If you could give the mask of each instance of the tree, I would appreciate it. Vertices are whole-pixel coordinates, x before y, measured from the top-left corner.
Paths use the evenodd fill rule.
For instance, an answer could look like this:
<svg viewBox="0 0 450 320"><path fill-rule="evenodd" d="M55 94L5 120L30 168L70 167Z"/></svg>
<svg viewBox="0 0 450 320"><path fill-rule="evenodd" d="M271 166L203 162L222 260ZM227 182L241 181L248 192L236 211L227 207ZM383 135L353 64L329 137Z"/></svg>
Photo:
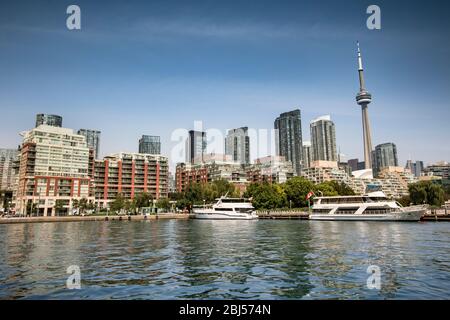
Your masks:
<svg viewBox="0 0 450 320"><path fill-rule="evenodd" d="M118 212L124 208L125 202L126 200L121 193L118 193L116 197L111 203L110 205L110 209L114 212Z"/></svg>
<svg viewBox="0 0 450 320"><path fill-rule="evenodd" d="M166 210L170 210L170 206L171 208L170 202L168 198L162 198L158 200L156 204L157 208Z"/></svg>
<svg viewBox="0 0 450 320"><path fill-rule="evenodd" d="M150 207L153 199L152 195L146 192L142 192L144 193L140 193L135 197L134 201L135 203L135 209L139 210L140 209L146 207Z"/></svg>
<svg viewBox="0 0 450 320"><path fill-rule="evenodd" d="M306 199L306 195L310 192L315 190L315 185L304 177L294 177L286 182L283 186L284 191L286 195L288 201L292 203L293 207L300 208L308 206L307 200Z"/></svg>
<svg viewBox="0 0 450 320"><path fill-rule="evenodd" d="M331 181L327 181L316 185L315 188L314 187L316 193L320 193L321 196L337 196L339 195L337 190L335 188L335 184Z"/></svg>
<svg viewBox="0 0 450 320"><path fill-rule="evenodd" d="M345 183L332 180L330 183L340 196L348 196L355 195L355 194L354 190Z"/></svg>
<svg viewBox="0 0 450 320"><path fill-rule="evenodd" d="M405 196L404 196L397 200L402 206L406 207L410 205L411 203L411 199L409 195Z"/></svg>
<svg viewBox="0 0 450 320"><path fill-rule="evenodd" d="M65 202L64 204L64 200L56 200L55 203L54 207L55 213L55 215L59 215L64 208Z"/></svg>
<svg viewBox="0 0 450 320"><path fill-rule="evenodd" d="M72 208L74 209L78 209L79 207L79 203L80 203L78 199L73 199L72 202Z"/></svg>
<svg viewBox="0 0 450 320"><path fill-rule="evenodd" d="M283 189L280 185L274 184L265 183L253 183L248 186L246 191L243 196L247 198L252 198L252 203L255 208L259 210L262 209L273 209L282 207L286 206L287 200L286 195Z"/></svg>
<svg viewBox="0 0 450 320"><path fill-rule="evenodd" d="M185 198L181 198L183 199L178 200L176 204L176 207L180 210L189 210L191 205L191 203Z"/></svg>
<svg viewBox="0 0 450 320"><path fill-rule="evenodd" d="M83 215L88 207L88 200L86 198L82 198L79 202L79 207L81 215L82 213Z"/></svg>
<svg viewBox="0 0 450 320"><path fill-rule="evenodd" d="M432 206L442 206L445 201L445 194L444 190L441 186L434 183L430 181L421 181L413 184L410 184L408 188L409 190L411 201L414 204L428 204Z"/></svg>

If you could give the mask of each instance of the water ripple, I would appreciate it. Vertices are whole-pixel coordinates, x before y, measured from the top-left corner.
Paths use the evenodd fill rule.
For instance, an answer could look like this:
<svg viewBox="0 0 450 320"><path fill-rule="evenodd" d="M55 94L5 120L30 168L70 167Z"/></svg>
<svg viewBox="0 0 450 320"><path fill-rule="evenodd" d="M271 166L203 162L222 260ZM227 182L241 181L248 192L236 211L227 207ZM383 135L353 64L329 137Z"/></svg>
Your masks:
<svg viewBox="0 0 450 320"><path fill-rule="evenodd" d="M271 221L171 221L129 221L55 223L0 225L0 298L7 299L450 299L450 260L449 223L410 223ZM71 265L78 265L81 270L82 288L78 290L66 290L67 268ZM367 268L372 264L381 268L381 290L367 289Z"/></svg>

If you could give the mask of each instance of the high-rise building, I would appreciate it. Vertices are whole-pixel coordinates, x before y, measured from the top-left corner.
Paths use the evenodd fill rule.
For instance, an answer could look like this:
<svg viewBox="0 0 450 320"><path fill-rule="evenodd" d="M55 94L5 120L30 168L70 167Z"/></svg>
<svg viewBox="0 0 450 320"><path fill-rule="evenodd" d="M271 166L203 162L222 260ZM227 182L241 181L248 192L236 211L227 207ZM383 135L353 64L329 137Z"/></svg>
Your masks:
<svg viewBox="0 0 450 320"><path fill-rule="evenodd" d="M90 202L94 200L90 195L90 151L87 145L85 137L74 133L72 129L62 128L45 125L40 125L39 127L23 133L23 141L20 148L18 178L18 188L16 194L16 213L45 216L59 214L70 214L73 207L73 200L85 198Z"/></svg>
<svg viewBox="0 0 450 320"><path fill-rule="evenodd" d="M241 164L250 164L250 139L248 133L248 127L242 127L235 129L229 130L227 135L225 139L225 154L232 156L232 160Z"/></svg>
<svg viewBox="0 0 450 320"><path fill-rule="evenodd" d="M197 162L203 162L203 157L206 152L207 147L206 132L191 130L189 132L188 138L186 141L186 162L193 164Z"/></svg>
<svg viewBox="0 0 450 320"><path fill-rule="evenodd" d="M312 160L311 142L309 141L304 141L303 144L303 168L309 168L311 164Z"/></svg>
<svg viewBox="0 0 450 320"><path fill-rule="evenodd" d="M320 160L327 161L336 161L338 160L337 156L336 143L335 127L329 115L326 115L311 121L310 126L312 149L312 161L316 161Z"/></svg>
<svg viewBox="0 0 450 320"><path fill-rule="evenodd" d="M143 154L147 154L160 155L161 153L161 146L160 137L158 136L143 135L141 139L139 141L139 153Z"/></svg>
<svg viewBox="0 0 450 320"><path fill-rule="evenodd" d="M415 177L419 177L422 176L422 172L424 171L424 166L423 161L418 161L414 162L411 160L407 160L407 162L405 168L406 169L410 171Z"/></svg>
<svg viewBox="0 0 450 320"><path fill-rule="evenodd" d="M356 97L357 104L361 106L362 112L363 137L364 145L364 157L365 169L372 169L372 148L371 131L368 112L368 104L370 104L372 100L371 94L366 90L365 85L361 53L358 42L357 44L358 48L358 68L360 89Z"/></svg>
<svg viewBox="0 0 450 320"><path fill-rule="evenodd" d="M18 156L18 150L14 149L0 149L0 191L12 191L14 183L14 176L13 164L16 160Z"/></svg>
<svg viewBox="0 0 450 320"><path fill-rule="evenodd" d="M96 130L83 129L79 129L77 134L85 136L88 148L94 150L94 155L97 160L100 154L100 140L101 132Z"/></svg>
<svg viewBox="0 0 450 320"><path fill-rule="evenodd" d="M398 163L397 150L395 143L383 143L375 147L373 168L374 172L374 176L377 176L380 171L384 168L389 167L398 167Z"/></svg>
<svg viewBox="0 0 450 320"><path fill-rule="evenodd" d="M351 171L355 171L359 170L358 167L358 165L359 159L349 159L347 163L348 163L348 165L351 170Z"/></svg>
<svg viewBox="0 0 450 320"><path fill-rule="evenodd" d="M37 114L36 117L36 122L35 127L37 127L41 125L45 125L57 127L62 127L62 123L63 119L62 117L58 115L44 114Z"/></svg>
<svg viewBox="0 0 450 320"><path fill-rule="evenodd" d="M118 153L106 157L102 160L95 160L94 178L95 200L97 204L100 208L107 208L112 201L120 194L125 198L129 200L134 199L139 193L147 193L151 195L153 199L167 198L169 191L169 181L168 158L160 155L133 153Z"/></svg>
<svg viewBox="0 0 450 320"><path fill-rule="evenodd" d="M301 119L301 111L298 109L292 111L283 113L275 120L274 125L276 132L276 154L285 157L285 159L293 164L295 174L299 176L301 174L303 158L302 132Z"/></svg>
<svg viewBox="0 0 450 320"><path fill-rule="evenodd" d="M425 174L440 177L442 177L443 183L446 184L450 184L450 163L443 161L442 162L438 162L430 165L425 168L424 171Z"/></svg>

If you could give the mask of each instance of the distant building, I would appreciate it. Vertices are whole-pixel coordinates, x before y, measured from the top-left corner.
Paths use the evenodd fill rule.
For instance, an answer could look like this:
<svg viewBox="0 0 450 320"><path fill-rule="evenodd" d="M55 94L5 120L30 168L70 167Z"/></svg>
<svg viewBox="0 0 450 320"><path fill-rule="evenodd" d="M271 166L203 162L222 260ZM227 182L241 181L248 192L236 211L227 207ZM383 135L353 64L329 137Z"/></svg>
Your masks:
<svg viewBox="0 0 450 320"><path fill-rule="evenodd" d="M405 168L406 169L408 170L417 177L419 177L421 176L424 169L424 166L423 161L420 161L412 162L412 160L407 160L407 162Z"/></svg>
<svg viewBox="0 0 450 320"><path fill-rule="evenodd" d="M311 142L309 141L304 141L303 144L303 168L309 168L312 161Z"/></svg>
<svg viewBox="0 0 450 320"><path fill-rule="evenodd" d="M274 127L277 133L276 142L276 155L285 157L286 160L291 162L294 168L294 171L297 176L300 176L302 170L303 156L302 131L301 118L301 111L297 109L292 111L283 113L275 120Z"/></svg>
<svg viewBox="0 0 450 320"><path fill-rule="evenodd" d="M312 163L311 167L304 170L302 174L305 178L316 184L328 181L335 181L346 184L348 186L357 194L365 194L369 186L378 186L388 197L397 199L408 194L408 185L417 181L417 179L411 174L400 167L386 167L381 170L378 178L373 178L371 169L367 169L357 170L358 175L357 177L349 175L346 171L338 167L336 162L321 161L317 161Z"/></svg>
<svg viewBox="0 0 450 320"><path fill-rule="evenodd" d="M294 174L292 163L279 156L272 156L256 159L254 163L249 165L244 165L232 160L231 155L209 154L204 156L204 161L192 164L178 163L176 169L176 188L177 192L185 192L190 183L198 183L202 184L220 180L225 180L233 184L242 194L249 183L269 182L270 183L283 183L290 179Z"/></svg>
<svg viewBox="0 0 450 320"><path fill-rule="evenodd" d="M0 191L13 191L14 181L15 175L13 166L14 162L18 157L18 150L14 149L0 149Z"/></svg>
<svg viewBox="0 0 450 320"><path fill-rule="evenodd" d="M176 188L176 184L175 175L173 173L169 172L169 179L168 183L169 187L169 193L175 193L177 192Z"/></svg>
<svg viewBox="0 0 450 320"><path fill-rule="evenodd" d="M450 185L450 163L446 162L437 162L437 163L427 166L423 171L425 175L432 176L441 177L442 179L442 183L445 185Z"/></svg>
<svg viewBox="0 0 450 320"><path fill-rule="evenodd" d="M244 164L250 164L250 139L248 133L248 127L242 127L235 129L229 130L225 139L225 154L232 156L232 160L239 163Z"/></svg>
<svg viewBox="0 0 450 320"><path fill-rule="evenodd" d="M94 155L97 160L100 154L100 140L101 132L96 130L82 129L81 129L77 131L79 135L83 135L86 139L87 145L90 149L94 150Z"/></svg>
<svg viewBox="0 0 450 320"><path fill-rule="evenodd" d="M246 170L247 180L251 183L259 182L280 183L284 183L290 179L294 176L294 170L291 161L286 161L284 157L278 156L269 156L261 158L255 160L255 163L247 167Z"/></svg>
<svg viewBox="0 0 450 320"><path fill-rule="evenodd" d="M160 155L161 153L161 146L160 137L158 136L143 135L141 139L139 141L139 153L144 154L149 154Z"/></svg>
<svg viewBox="0 0 450 320"><path fill-rule="evenodd" d="M398 167L398 163L397 150L395 143L384 143L376 146L374 151L373 166L374 176L377 176L382 169L388 167Z"/></svg>
<svg viewBox="0 0 450 320"><path fill-rule="evenodd" d="M360 169L358 169L358 164L359 160L357 159L351 159L347 162L349 167L352 171L356 171Z"/></svg>
<svg viewBox="0 0 450 320"><path fill-rule="evenodd" d="M311 140L312 148L312 160L315 161L321 160L328 161L338 161L336 146L336 142L335 127L329 115L328 115L317 118L310 123Z"/></svg>
<svg viewBox="0 0 450 320"><path fill-rule="evenodd" d="M365 169L365 165L364 161L362 162L359 161L359 159L351 159L347 161L349 169L353 172L354 171L363 170Z"/></svg>
<svg viewBox="0 0 450 320"><path fill-rule="evenodd" d="M36 117L36 122L35 126L36 128L41 125L45 125L57 127L62 127L62 123L63 119L62 117L58 115L44 114L37 114Z"/></svg>
<svg viewBox="0 0 450 320"><path fill-rule="evenodd" d="M94 202L90 192L90 165L93 161L84 136L76 134L70 129L45 125L41 125L33 130L22 133L23 141L20 148L18 178L18 188L16 194L16 212L24 214L46 216L55 215L57 201L59 200L61 204L58 214L70 214L73 207L73 201L85 198L90 202Z"/></svg>
<svg viewBox="0 0 450 320"><path fill-rule="evenodd" d="M184 192L190 183L207 183L222 179L232 183L240 189L245 188L245 184L247 183L244 166L237 162L233 161L231 155L215 154L207 154L202 157L203 161L194 160L194 163L178 163L176 167L176 188L177 192Z"/></svg>
<svg viewBox="0 0 450 320"><path fill-rule="evenodd" d="M169 181L168 158L163 156L157 155L134 153L125 153L123 152L104 157L104 159L95 161L94 177L95 193L95 198L96 202L100 208L107 208L112 201L120 194L128 200L132 200L139 194L144 192L150 194L154 200L168 197L169 189Z"/></svg>
<svg viewBox="0 0 450 320"><path fill-rule="evenodd" d="M189 163L194 164L194 161L202 161L203 157L206 152L207 147L206 132L196 131L191 129L189 132L188 138L186 141L186 162Z"/></svg>

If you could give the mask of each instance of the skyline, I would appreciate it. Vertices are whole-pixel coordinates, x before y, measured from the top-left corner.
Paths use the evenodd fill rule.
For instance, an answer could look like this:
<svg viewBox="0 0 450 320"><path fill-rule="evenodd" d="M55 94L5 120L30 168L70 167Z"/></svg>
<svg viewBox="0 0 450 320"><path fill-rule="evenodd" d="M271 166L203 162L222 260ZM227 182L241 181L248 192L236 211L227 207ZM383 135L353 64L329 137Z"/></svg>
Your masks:
<svg viewBox="0 0 450 320"><path fill-rule="evenodd" d="M108 3L108 10L102 10L100 4L78 1L82 11L82 30L74 33L65 29L65 9L70 2L46 1L47 6L24 1L19 4L0 4L0 68L5 71L0 74L2 125L0 129L0 147L15 148L20 142L19 132L33 128L36 113L53 113L63 116L65 127L76 130L83 128L102 131L101 156L122 151L137 152L139 138L143 135L161 135L162 154L170 157L170 150L177 142L170 142L170 133L177 128L193 129L195 120L203 121L205 129L218 128L225 134L225 130L245 126L258 129L273 129L273 121L281 113L300 108L302 115L304 141L309 139L309 121L322 115L331 114L336 127L337 148L348 158L364 159L360 113L353 96L359 91L355 44L359 39L363 51L366 83L374 97L370 110L373 146L391 141L398 146L399 165L403 166L408 159L423 160L426 164L450 159L450 148L447 142L448 132L446 120L450 114L445 94L450 84L450 71L447 61L450 48L441 29L449 26L444 14L423 4L406 2L410 10L405 14L400 1L395 4L379 1L382 12L382 30L370 31L365 26L367 4L351 2L343 11L337 3L319 6L310 3L292 4L287 8L262 1L255 11L249 4L223 3L212 6L200 1L193 6L183 5L179 2L145 4L135 0L136 7L112 1ZM114 23L107 23L111 17L115 17Z"/></svg>

